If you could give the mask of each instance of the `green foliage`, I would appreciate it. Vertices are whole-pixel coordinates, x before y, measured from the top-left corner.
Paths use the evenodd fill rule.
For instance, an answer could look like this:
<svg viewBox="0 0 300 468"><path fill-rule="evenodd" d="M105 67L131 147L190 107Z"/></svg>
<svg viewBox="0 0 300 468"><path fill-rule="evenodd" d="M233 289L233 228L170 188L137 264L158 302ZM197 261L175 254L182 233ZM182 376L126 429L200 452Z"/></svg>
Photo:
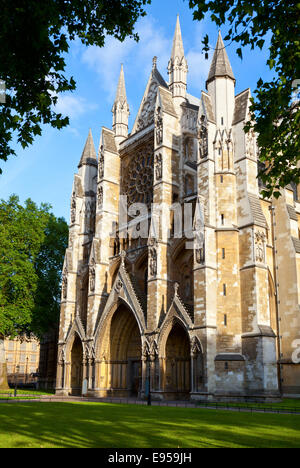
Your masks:
<svg viewBox="0 0 300 468"><path fill-rule="evenodd" d="M49 0L45 1L27 0L1 0L0 17L0 78L5 81L7 90L6 103L0 103L0 159L6 161L9 156L15 154L11 144L13 133L16 133L18 142L25 148L32 143L36 135L41 135L41 124L49 124L58 130L68 125L70 119L52 110L57 100L57 94L67 91L73 91L76 87L74 79L65 77L65 55L69 50L70 42L78 36L83 44L103 46L106 35L110 35L122 41L128 36L137 39L134 28L137 18L145 14L143 6L151 0Z"/></svg>
<svg viewBox="0 0 300 468"><path fill-rule="evenodd" d="M43 204L39 207L30 199L25 202L25 206L20 205L18 196L12 195L7 202L2 200L0 204L0 334L14 336L24 333L33 333L40 336L57 322L59 306L59 288L62 264L67 241L67 225L63 219L57 219L50 212L50 205Z"/></svg>
<svg viewBox="0 0 300 468"><path fill-rule="evenodd" d="M262 194L267 197L272 195L279 197L280 189L293 181L298 184L300 180L299 162L300 158L300 108L292 98L295 91L295 80L300 80L300 5L299 0L286 1L282 0L270 1L250 0L219 0L218 2L205 0L190 0L189 5L194 11L194 18L201 21L207 12L211 12L211 18L219 27L225 24L229 24L229 32L224 39L238 44L242 46L250 45L252 49L264 47L267 35L271 36L271 42L267 64L275 74L274 79L270 82L258 81L251 107L252 121L247 124L245 128L247 132L252 128L257 132L261 161L265 163L266 169L259 174L266 187ZM203 41L205 51L209 51L209 39L207 35ZM242 50L240 46L236 52L242 59Z"/></svg>

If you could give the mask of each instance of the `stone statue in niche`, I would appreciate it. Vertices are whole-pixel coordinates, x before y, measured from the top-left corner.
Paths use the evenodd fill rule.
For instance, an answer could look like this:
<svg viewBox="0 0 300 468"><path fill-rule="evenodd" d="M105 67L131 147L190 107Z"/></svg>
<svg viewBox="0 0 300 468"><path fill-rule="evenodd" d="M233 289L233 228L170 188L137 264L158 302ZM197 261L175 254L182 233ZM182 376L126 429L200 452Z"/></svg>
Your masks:
<svg viewBox="0 0 300 468"><path fill-rule="evenodd" d="M163 120L161 114L161 110L160 106L157 110L156 115L156 141L157 145L161 145L163 141Z"/></svg>
<svg viewBox="0 0 300 468"><path fill-rule="evenodd" d="M205 263L205 244L204 235L201 233L200 233L196 235L195 244L195 257L197 264L199 264L201 265Z"/></svg>
<svg viewBox="0 0 300 468"><path fill-rule="evenodd" d="M62 280L62 295L63 299L66 299L67 297L68 278L67 277L67 269L65 268L63 273Z"/></svg>
<svg viewBox="0 0 300 468"><path fill-rule="evenodd" d="M104 176L104 159L103 150L103 146L101 146L99 160L98 166L99 168L99 180L101 180Z"/></svg>
<svg viewBox="0 0 300 468"><path fill-rule="evenodd" d="M90 279L90 289L91 291L95 291L95 277L96 273L95 268L95 261L96 260L92 259L89 271Z"/></svg>
<svg viewBox="0 0 300 468"><path fill-rule="evenodd" d="M154 277L157 275L157 251L156 244L155 240L152 240L150 244L149 256L150 260L150 274L153 278Z"/></svg>
<svg viewBox="0 0 300 468"><path fill-rule="evenodd" d="M156 180L158 181L162 179L162 155L160 154L158 154L155 159L155 172Z"/></svg>
<svg viewBox="0 0 300 468"><path fill-rule="evenodd" d="M71 204L71 223L74 224L76 220L76 197L75 192L73 192Z"/></svg>
<svg viewBox="0 0 300 468"><path fill-rule="evenodd" d="M198 133L199 144L200 158L204 159L208 157L208 133L207 128L205 124L205 118L203 115L201 118L200 127Z"/></svg>
<svg viewBox="0 0 300 468"><path fill-rule="evenodd" d="M103 204L103 187L98 187L98 208L101 208Z"/></svg>

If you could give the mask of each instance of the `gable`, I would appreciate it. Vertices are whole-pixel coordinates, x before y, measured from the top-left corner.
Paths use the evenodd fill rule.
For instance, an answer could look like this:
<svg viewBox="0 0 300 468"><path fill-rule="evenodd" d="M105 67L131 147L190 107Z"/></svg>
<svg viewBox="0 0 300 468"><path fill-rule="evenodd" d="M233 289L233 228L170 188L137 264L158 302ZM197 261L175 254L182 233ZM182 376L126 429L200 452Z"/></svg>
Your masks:
<svg viewBox="0 0 300 468"><path fill-rule="evenodd" d="M140 107L133 127L132 134L142 130L147 127L154 123L155 107L158 89L159 86L168 89L168 86L157 69L155 67L151 73Z"/></svg>

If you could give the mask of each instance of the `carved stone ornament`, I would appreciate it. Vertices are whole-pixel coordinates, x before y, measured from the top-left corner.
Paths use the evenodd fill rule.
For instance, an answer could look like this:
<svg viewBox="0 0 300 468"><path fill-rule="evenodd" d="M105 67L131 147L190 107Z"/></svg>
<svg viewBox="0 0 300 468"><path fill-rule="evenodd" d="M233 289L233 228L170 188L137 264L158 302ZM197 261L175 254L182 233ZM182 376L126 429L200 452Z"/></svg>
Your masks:
<svg viewBox="0 0 300 468"><path fill-rule="evenodd" d="M193 337L191 345L191 353L192 357L195 357L201 353L201 348L198 339L195 337Z"/></svg>
<svg viewBox="0 0 300 468"><path fill-rule="evenodd" d="M150 354L150 358L153 362L154 361L157 359L158 355L158 346L156 341L154 338L151 340L150 347L150 351L149 349Z"/></svg>
<svg viewBox="0 0 300 468"><path fill-rule="evenodd" d="M258 262L264 263L265 261L265 248L266 236L264 232L257 231L255 234L255 260Z"/></svg>
<svg viewBox="0 0 300 468"><path fill-rule="evenodd" d="M162 178L162 156L161 154L157 154L155 158L155 173L156 181L160 181Z"/></svg>
<svg viewBox="0 0 300 468"><path fill-rule="evenodd" d="M119 278L117 282L116 281L115 290L117 294L119 294L123 286L123 284L121 280Z"/></svg>

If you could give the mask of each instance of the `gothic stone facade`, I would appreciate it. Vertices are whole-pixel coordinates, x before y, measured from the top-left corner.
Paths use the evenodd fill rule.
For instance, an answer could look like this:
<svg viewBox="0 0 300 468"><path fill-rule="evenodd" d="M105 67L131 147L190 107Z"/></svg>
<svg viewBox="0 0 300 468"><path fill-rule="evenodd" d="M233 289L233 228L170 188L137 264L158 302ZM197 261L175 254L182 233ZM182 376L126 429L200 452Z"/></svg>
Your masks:
<svg viewBox="0 0 300 468"><path fill-rule="evenodd" d="M294 187L287 187L279 200L262 200L257 177L257 148L255 134L244 134L243 128L249 117L250 89L235 96L235 79L221 36L218 40L206 86L199 99L187 94L188 65L185 57L178 18L169 67L169 85L160 74L154 57L152 71L131 134L128 134L128 107L122 66L114 107L112 129L103 128L98 158L90 131L72 189L70 235L63 271L57 378L57 394L85 394L97 396L145 396L149 387L153 398L202 399L224 397L277 397L280 393L300 395L300 367L292 356L300 336L300 243L298 234L300 225L300 204ZM141 228L141 213L129 211L128 219L120 219L121 205L126 194L129 208L134 202L150 208L144 219L149 219L152 204L192 206L191 217L198 201L203 207L204 225L202 242L194 249L187 248L187 235L178 238L173 233L174 219L166 214L156 233L151 222L149 232L137 234Z"/></svg>

